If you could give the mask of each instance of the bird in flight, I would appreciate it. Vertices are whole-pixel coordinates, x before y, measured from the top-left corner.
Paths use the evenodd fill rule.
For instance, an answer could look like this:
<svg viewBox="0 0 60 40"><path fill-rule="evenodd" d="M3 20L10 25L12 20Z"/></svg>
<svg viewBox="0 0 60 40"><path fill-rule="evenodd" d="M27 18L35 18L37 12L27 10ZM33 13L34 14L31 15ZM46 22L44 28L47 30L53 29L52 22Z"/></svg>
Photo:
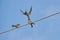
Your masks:
<svg viewBox="0 0 60 40"><path fill-rule="evenodd" d="M17 25L12 25L12 27L14 27L19 28L20 26L20 24L15 24Z"/></svg>
<svg viewBox="0 0 60 40"><path fill-rule="evenodd" d="M21 9L20 11L25 15L29 18L27 19L30 19L30 15L32 11L32 6L29 11L30 12L25 11L24 13Z"/></svg>
<svg viewBox="0 0 60 40"><path fill-rule="evenodd" d="M29 11L30 12L25 11L24 13L21 9L20 11L25 15L28 17L28 24L31 25L32 28L34 26L31 24L35 24L30 20L30 15L32 11L32 6Z"/></svg>

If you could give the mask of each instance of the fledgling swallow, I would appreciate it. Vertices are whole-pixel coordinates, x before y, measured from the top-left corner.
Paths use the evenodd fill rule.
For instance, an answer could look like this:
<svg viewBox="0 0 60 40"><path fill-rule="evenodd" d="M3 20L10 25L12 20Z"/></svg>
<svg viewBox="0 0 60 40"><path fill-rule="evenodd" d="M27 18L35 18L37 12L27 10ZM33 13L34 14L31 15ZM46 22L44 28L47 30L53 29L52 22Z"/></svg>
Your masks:
<svg viewBox="0 0 60 40"><path fill-rule="evenodd" d="M20 11L30 19L29 15L30 15L32 11L32 7L31 7L29 12L25 11L24 13L21 9Z"/></svg>
<svg viewBox="0 0 60 40"><path fill-rule="evenodd" d="M12 27L14 27L19 28L20 26L20 24L15 24L17 25L12 25Z"/></svg>
<svg viewBox="0 0 60 40"><path fill-rule="evenodd" d="M28 24L31 25L32 28L34 23L30 20L28 20Z"/></svg>

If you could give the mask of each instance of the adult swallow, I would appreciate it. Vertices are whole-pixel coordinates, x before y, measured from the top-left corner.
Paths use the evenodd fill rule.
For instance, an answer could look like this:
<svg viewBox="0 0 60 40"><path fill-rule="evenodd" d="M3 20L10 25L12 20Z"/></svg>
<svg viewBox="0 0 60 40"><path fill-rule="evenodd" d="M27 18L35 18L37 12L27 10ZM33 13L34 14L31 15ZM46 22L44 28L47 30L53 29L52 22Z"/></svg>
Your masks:
<svg viewBox="0 0 60 40"><path fill-rule="evenodd" d="M28 24L31 25L32 28L34 23L30 20L30 15L32 11L32 6L29 11L30 12L25 11L24 13L21 9L20 11L25 15L28 17Z"/></svg>
<svg viewBox="0 0 60 40"><path fill-rule="evenodd" d="M20 11L29 18L27 19L30 19L30 16L28 15L30 15L32 11L32 7L31 7L29 12L25 11L24 13L21 9Z"/></svg>
<svg viewBox="0 0 60 40"><path fill-rule="evenodd" d="M12 25L12 27L14 27L19 28L20 26L20 24L15 24L17 25Z"/></svg>

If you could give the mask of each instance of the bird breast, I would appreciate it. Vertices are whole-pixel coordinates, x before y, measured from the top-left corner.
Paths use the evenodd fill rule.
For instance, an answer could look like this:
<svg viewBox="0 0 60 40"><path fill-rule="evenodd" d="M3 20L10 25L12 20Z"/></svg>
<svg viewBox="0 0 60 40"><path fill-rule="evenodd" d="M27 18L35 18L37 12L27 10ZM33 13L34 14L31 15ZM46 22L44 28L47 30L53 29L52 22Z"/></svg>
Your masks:
<svg viewBox="0 0 60 40"><path fill-rule="evenodd" d="M28 24L30 24L31 26L32 21L30 20L28 20Z"/></svg>

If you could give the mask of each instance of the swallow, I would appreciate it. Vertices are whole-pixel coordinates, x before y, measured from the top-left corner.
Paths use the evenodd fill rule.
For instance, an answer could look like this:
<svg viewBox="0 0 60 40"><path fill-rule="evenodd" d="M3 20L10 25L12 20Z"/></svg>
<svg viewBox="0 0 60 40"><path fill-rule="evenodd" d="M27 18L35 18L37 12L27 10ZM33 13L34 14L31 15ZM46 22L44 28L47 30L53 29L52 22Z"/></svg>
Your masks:
<svg viewBox="0 0 60 40"><path fill-rule="evenodd" d="M29 12L25 11L24 13L21 9L20 11L29 18L27 19L30 19L30 17L29 17L32 11L32 7L31 7Z"/></svg>
<svg viewBox="0 0 60 40"><path fill-rule="evenodd" d="M29 11L28 13L27 11L23 12L24 11L20 10L24 15L28 17L28 24L31 25L32 28L34 23L30 20L30 15L32 11L32 6Z"/></svg>
<svg viewBox="0 0 60 40"><path fill-rule="evenodd" d="M31 25L32 29L33 28L33 24L35 24L30 20L28 20L28 24Z"/></svg>
<svg viewBox="0 0 60 40"><path fill-rule="evenodd" d="M20 26L20 24L15 24L17 25L12 25L12 27L14 27L19 28Z"/></svg>

